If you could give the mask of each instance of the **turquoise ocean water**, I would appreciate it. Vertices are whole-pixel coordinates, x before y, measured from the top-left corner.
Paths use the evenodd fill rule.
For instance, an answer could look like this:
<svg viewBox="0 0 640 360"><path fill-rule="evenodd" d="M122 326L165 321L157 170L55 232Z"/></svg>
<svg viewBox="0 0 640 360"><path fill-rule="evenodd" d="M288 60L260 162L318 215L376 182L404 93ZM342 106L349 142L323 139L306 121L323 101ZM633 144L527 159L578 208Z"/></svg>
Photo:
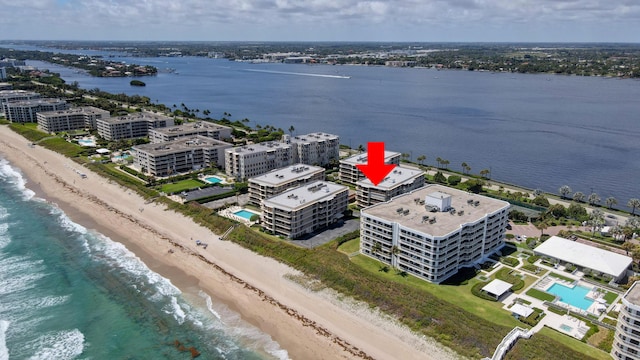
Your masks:
<svg viewBox="0 0 640 360"><path fill-rule="evenodd" d="M222 304L217 304L204 292L191 296L183 293L166 279L148 269L143 262L121 244L71 221L58 207L34 196L20 172L0 157L0 359L191 359L191 354L177 349L174 345L176 340L188 347L192 346L202 353L199 359L288 359L288 353L268 336L246 322Z"/></svg>

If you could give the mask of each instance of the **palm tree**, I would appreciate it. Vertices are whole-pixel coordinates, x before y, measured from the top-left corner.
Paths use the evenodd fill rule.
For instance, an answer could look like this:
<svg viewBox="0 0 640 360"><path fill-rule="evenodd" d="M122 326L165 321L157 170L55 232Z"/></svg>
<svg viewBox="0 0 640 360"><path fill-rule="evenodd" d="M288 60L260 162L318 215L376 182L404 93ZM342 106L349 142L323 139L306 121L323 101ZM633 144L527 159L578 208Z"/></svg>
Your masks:
<svg viewBox="0 0 640 360"><path fill-rule="evenodd" d="M365 152L365 149L363 145L361 144L359 145L358 146L357 150L361 153Z"/></svg>
<svg viewBox="0 0 640 360"><path fill-rule="evenodd" d="M397 264L397 257L400 251L398 246L395 245L391 247L391 253L393 258L392 260L392 265L394 262L393 260L395 259ZM395 268L395 265L394 266Z"/></svg>
<svg viewBox="0 0 640 360"><path fill-rule="evenodd" d="M566 199L572 192L571 188L567 185L563 185L563 186L559 188L559 192L561 195L561 197Z"/></svg>
<svg viewBox="0 0 640 360"><path fill-rule="evenodd" d="M448 169L448 164L449 166L450 162L451 161L444 159L442 161L443 166L444 164L445 169Z"/></svg>
<svg viewBox="0 0 640 360"><path fill-rule="evenodd" d="M403 160L403 161L407 161L407 160L410 156L410 154L406 153L402 153L401 156Z"/></svg>
<svg viewBox="0 0 640 360"><path fill-rule="evenodd" d="M573 200L577 202L583 202L585 198L585 195L581 192L576 192L573 196Z"/></svg>
<svg viewBox="0 0 640 360"><path fill-rule="evenodd" d="M481 177L486 178L486 177L489 173L489 170L488 169L484 169L479 172L479 173Z"/></svg>
<svg viewBox="0 0 640 360"><path fill-rule="evenodd" d="M604 217L604 213L599 209L594 209L591 213L589 223L592 227L592 232L595 236L595 232L604 225L605 222Z"/></svg>
<svg viewBox="0 0 640 360"><path fill-rule="evenodd" d="M378 257L379 254L382 250L381 244L380 243L376 241L373 245L371 250L373 255L376 257Z"/></svg>
<svg viewBox="0 0 640 360"><path fill-rule="evenodd" d="M632 208L632 215L635 215L635 209L639 207L640 207L640 199L635 198L631 198L627 204L628 207Z"/></svg>
<svg viewBox="0 0 640 360"><path fill-rule="evenodd" d="M541 231L540 239L542 240L542 236L544 235L544 230L546 230L549 226L549 222L547 217L543 215L535 225L536 228Z"/></svg>
<svg viewBox="0 0 640 360"><path fill-rule="evenodd" d="M607 197L605 201L607 207L610 209L618 203L617 199L614 197Z"/></svg>
<svg viewBox="0 0 640 360"><path fill-rule="evenodd" d="M590 205L594 205L600 203L601 201L601 199L596 193L592 192L588 197L588 202Z"/></svg>
<svg viewBox="0 0 640 360"><path fill-rule="evenodd" d="M421 164L419 165L423 165L424 160L426 160L426 156L425 155L421 155L417 157L417 161Z"/></svg>
<svg viewBox="0 0 640 360"><path fill-rule="evenodd" d="M437 156L436 161L438 164L438 168L442 167L441 166L441 164L443 159L439 157L438 158Z"/></svg>
<svg viewBox="0 0 640 360"><path fill-rule="evenodd" d="M630 250L632 253L636 246L637 245L631 242L624 242L621 246L622 249L626 251L626 255L629 255Z"/></svg>
<svg viewBox="0 0 640 360"><path fill-rule="evenodd" d="M290 136L293 137L293 133L295 130L294 126L292 125L291 125L288 130L290 132Z"/></svg>
<svg viewBox="0 0 640 360"><path fill-rule="evenodd" d="M466 173L466 172L468 165L466 162L462 162L461 166L462 168L463 174Z"/></svg>

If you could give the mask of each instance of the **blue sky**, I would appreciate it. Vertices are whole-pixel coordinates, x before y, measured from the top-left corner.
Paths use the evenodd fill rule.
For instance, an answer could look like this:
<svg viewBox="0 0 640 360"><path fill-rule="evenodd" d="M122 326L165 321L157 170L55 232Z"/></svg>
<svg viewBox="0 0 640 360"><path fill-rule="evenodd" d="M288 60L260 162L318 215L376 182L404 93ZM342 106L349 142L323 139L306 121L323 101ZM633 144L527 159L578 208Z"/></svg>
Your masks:
<svg viewBox="0 0 640 360"><path fill-rule="evenodd" d="M549 42L640 42L640 0L354 0L20 0L0 0L0 39L105 40L177 40L212 41L451 41L476 42L480 41Z"/></svg>

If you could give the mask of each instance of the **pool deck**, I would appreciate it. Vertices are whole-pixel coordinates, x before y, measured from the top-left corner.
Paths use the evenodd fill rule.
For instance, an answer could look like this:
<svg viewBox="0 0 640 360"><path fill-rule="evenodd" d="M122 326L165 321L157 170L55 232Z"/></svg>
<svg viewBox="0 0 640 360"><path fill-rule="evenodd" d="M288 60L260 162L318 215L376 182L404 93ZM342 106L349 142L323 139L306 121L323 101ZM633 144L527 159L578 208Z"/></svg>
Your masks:
<svg viewBox="0 0 640 360"><path fill-rule="evenodd" d="M233 206L219 211L218 213L219 215L248 225L249 226L253 225L257 222L253 222L243 217L237 215L234 213L242 210L254 213L257 215L261 215L261 214L255 211L243 208L244 207L237 206Z"/></svg>

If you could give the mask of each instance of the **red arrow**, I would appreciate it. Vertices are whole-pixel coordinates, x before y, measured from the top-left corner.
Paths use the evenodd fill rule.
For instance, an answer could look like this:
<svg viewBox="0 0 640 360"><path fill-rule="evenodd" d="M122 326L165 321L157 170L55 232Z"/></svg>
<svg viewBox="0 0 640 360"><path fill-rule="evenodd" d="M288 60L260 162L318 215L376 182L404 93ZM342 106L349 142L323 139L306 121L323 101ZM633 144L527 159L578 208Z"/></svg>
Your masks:
<svg viewBox="0 0 640 360"><path fill-rule="evenodd" d="M368 160L367 164L357 164L356 167L376 186L395 168L396 164L384 164L384 142L368 142Z"/></svg>

